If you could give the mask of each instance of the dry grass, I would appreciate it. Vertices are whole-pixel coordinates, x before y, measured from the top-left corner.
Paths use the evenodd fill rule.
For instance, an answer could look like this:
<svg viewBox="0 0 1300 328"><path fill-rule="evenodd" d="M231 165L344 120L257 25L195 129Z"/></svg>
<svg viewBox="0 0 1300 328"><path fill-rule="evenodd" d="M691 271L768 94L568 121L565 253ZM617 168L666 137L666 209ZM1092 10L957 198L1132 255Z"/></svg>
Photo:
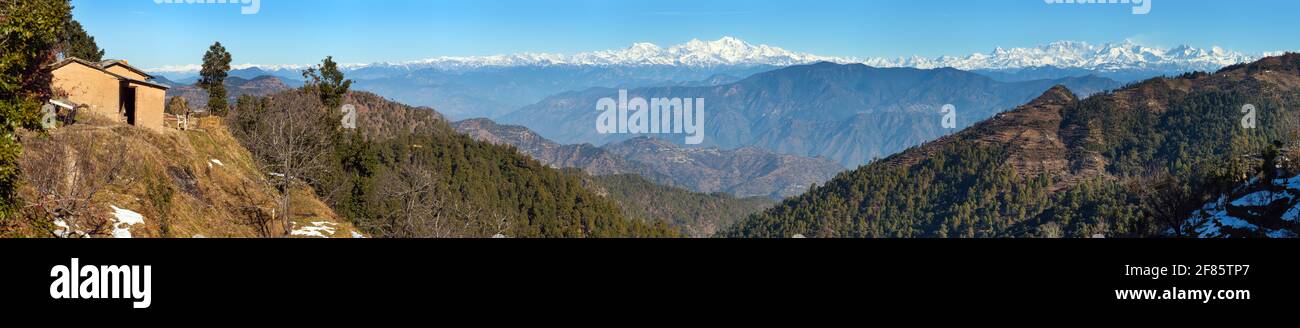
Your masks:
<svg viewBox="0 0 1300 328"><path fill-rule="evenodd" d="M91 173L88 167L121 160L121 177L88 200L94 217L112 218L112 205L137 212L145 216L145 224L130 227L135 237L283 237L283 226L272 222L260 227L258 215L274 215L278 192L261 181L267 176L259 171L250 154L230 134L219 118L198 119L193 130L157 133L99 118L87 117L78 124L57 129L44 135L28 132L23 135L25 184L22 193L25 200L43 199L38 187L58 180L37 181L27 175L39 173L71 175ZM302 223L326 221L337 226L335 236L348 237L355 229L307 190L294 191L294 221ZM53 225L48 217L29 216L16 232L19 236L50 237ZM87 165L56 165L58 156L47 155L68 152L88 160Z"/></svg>

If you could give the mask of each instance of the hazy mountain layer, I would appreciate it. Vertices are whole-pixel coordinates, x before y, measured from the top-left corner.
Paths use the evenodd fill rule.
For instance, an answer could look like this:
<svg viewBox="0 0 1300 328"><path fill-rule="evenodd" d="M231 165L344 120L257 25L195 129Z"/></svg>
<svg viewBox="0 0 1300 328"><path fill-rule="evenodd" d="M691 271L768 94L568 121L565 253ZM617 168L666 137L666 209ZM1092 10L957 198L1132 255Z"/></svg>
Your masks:
<svg viewBox="0 0 1300 328"><path fill-rule="evenodd" d="M800 194L813 185L828 180L843 169L832 161L788 155L781 155L753 148L722 150L714 148L684 148L673 143L651 138L636 138L598 148L589 144L562 145L546 139L524 127L497 124L485 118L458 122L454 125L458 131L481 141L515 146L519 151L553 167L578 168L589 174L601 176L627 174L636 174L658 183L705 193L723 192L742 197L756 196L781 198Z"/></svg>
<svg viewBox="0 0 1300 328"><path fill-rule="evenodd" d="M943 128L940 110L946 103L957 108L956 127L961 128L1027 101L1054 85L1063 84L1085 96L1118 86L1118 82L1104 78L1086 77L1018 82L999 82L981 75L952 69L923 70L907 68L874 68L858 64L846 65L820 63L814 65L796 66L758 74L732 84L702 87L654 87L629 90L629 97L660 98L705 98L705 144L728 149L755 147L781 153L832 159L847 167L854 167L956 131ZM597 117L596 102L604 97L618 98L617 89L594 88L582 91L561 93L502 117L501 122L526 126L548 138L566 144L587 143L599 145L637 137L629 134L599 134L594 127ZM676 141L682 138L674 136L668 139Z"/></svg>

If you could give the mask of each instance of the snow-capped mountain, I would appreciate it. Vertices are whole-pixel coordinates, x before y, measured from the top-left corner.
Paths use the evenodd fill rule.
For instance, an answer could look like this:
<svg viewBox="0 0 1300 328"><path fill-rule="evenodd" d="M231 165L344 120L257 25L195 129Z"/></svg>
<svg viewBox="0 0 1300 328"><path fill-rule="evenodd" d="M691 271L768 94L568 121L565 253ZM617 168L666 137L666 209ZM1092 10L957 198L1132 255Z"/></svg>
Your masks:
<svg viewBox="0 0 1300 328"><path fill-rule="evenodd" d="M1133 82L1156 76L1173 75L1195 70L1213 71L1225 66L1253 60L1256 56L1216 48L1200 49L1187 46L1165 49L1141 46L1130 42L1100 45L1065 41L1029 48L999 48L989 53L931 58L916 57L892 59L824 56L788 50L775 46L750 43L734 37L724 37L713 41L695 40L667 47L649 43L637 43L625 48L569 54L528 53L470 57L440 57L404 62L340 65L358 90L368 91L413 105L435 107L453 119L495 118L558 93L597 87L622 87L627 88L708 84L709 80L735 81L759 73L787 67L825 62L844 64L862 63L879 68L909 67L924 69L951 67L974 72L1001 82L1022 82L1059 79L1092 75L1122 82ZM301 71L309 66L300 64L278 65L234 64L229 75L251 79L265 75L280 77L291 85L302 79ZM182 84L189 84L198 78L199 64L149 69L154 74Z"/></svg>
<svg viewBox="0 0 1300 328"><path fill-rule="evenodd" d="M1226 50L1216 47L1201 49L1184 45L1170 49L1143 46L1130 42L1095 45L1084 42L1061 41L1038 47L1005 49L1000 47L988 54L978 53L961 57L945 56L931 59L918 57L889 59L875 58L864 61L867 65L881 67L911 67L927 69L949 67L965 70L1005 70L1041 67L1074 68L1101 71L1130 70L1212 71L1231 65L1256 60L1262 56Z"/></svg>
<svg viewBox="0 0 1300 328"><path fill-rule="evenodd" d="M299 72L313 66L305 64L259 64L245 63L231 65L232 71L251 70L259 70L269 72L294 72L292 76L298 76L296 72ZM157 75L163 75L171 77L181 77L191 75L196 75L203 67L198 64L190 64L186 65L171 65L144 69L146 72ZM378 64L346 63L342 63L338 66L344 70L353 70L372 66Z"/></svg>
<svg viewBox="0 0 1300 328"><path fill-rule="evenodd" d="M862 59L851 57L824 56L792 51L769 45L755 45L733 37L725 37L714 41L695 40L665 48L651 43L636 43L626 48L570 54L526 53L503 55L463 57L445 56L407 62L341 65L346 69L371 68L465 70L499 67L562 66L669 66L700 68L723 66L774 66L779 67L819 62L860 63L877 67L910 67L926 69L949 67L965 70L1008 70L1039 67L1050 67L1104 71L1129 70L1184 71L1199 70L1210 71L1231 65L1255 60L1270 53L1255 55L1213 47L1206 49L1183 46L1167 49L1144 46L1129 42L1094 45L1086 42L1061 41L1030 48L997 48L989 53L978 53L962 56L879 58ZM182 74L198 72L198 64L155 68L147 71L165 74ZM235 65L235 69L258 67L270 71L303 69L307 65L267 65L243 64Z"/></svg>
<svg viewBox="0 0 1300 328"><path fill-rule="evenodd" d="M397 64L379 64L384 65L454 70L490 67L544 66L562 65L585 66L684 66L691 67L740 66L788 66L826 61L839 62L854 62L847 58L819 56L791 51L768 45L755 45L733 37L725 37L714 41L692 40L686 43L665 48L651 43L637 43L623 49L587 52L570 55L539 53L531 53L478 57L439 57Z"/></svg>
<svg viewBox="0 0 1300 328"><path fill-rule="evenodd" d="M347 71L365 68L383 68L409 70L431 68L453 71L469 70L485 68L566 66L597 66L601 67L618 66L666 66L700 68L709 68L721 66L766 66L781 67L827 61L841 63L858 62L853 58L820 56L792 51L768 45L755 45L733 37L725 37L714 41L692 40L686 43L665 48L651 43L636 43L623 49L586 52L574 54L526 53L507 55L477 56L444 56L406 62L340 65ZM179 75L196 73L202 68L198 64L167 66L145 70L153 73ZM232 65L232 69L260 68L265 71L296 70L304 69L309 65L274 65L241 64Z"/></svg>

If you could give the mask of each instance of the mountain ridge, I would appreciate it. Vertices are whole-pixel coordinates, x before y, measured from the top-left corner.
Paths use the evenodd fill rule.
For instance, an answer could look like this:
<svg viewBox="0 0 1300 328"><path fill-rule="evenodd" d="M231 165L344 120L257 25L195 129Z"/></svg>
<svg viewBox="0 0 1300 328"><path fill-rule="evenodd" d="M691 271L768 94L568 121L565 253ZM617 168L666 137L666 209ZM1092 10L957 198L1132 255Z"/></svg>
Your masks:
<svg viewBox="0 0 1300 328"><path fill-rule="evenodd" d="M1029 100L1056 84L1066 84L1086 95L1121 86L1117 81L1096 77L1085 77L1017 82L999 82L982 75L954 69L877 68L859 64L821 63L793 66L756 74L734 83L701 87L654 87L630 89L629 96L649 98L702 98L706 100L705 145L731 149L753 146L784 154L832 159L847 167L854 167L949 133L941 125L941 108L946 104L953 104L960 112L957 129ZM632 135L599 134L588 126L596 120L595 104L598 99L617 95L616 89L592 88L586 90L561 93L501 117L500 122L526 126L549 139L568 144L588 143L602 145L630 139Z"/></svg>
<svg viewBox="0 0 1300 328"><path fill-rule="evenodd" d="M1251 198L1240 187L1248 177L1278 169L1276 176L1293 176L1297 168L1285 158L1295 158L1295 151L1276 147L1300 142L1300 113L1293 110L1260 112L1259 129L1241 126L1241 105L1288 109L1300 103L1300 54L1289 54L1225 68L1215 73L1191 73L1172 78L1156 78L1080 100L1058 85L1030 102L953 134L841 175L804 195L787 200L773 209L746 219L721 235L737 237L787 237L798 234L814 237L983 237L1196 236L1209 237L1265 235L1262 229L1246 231L1242 227L1267 227L1269 236L1295 236L1295 224L1285 217L1257 217L1283 214L1291 203L1239 201L1225 205L1226 199ZM1288 187L1265 187L1284 196L1292 196ZM1285 156L1267 155L1283 151Z"/></svg>
<svg viewBox="0 0 1300 328"><path fill-rule="evenodd" d="M602 176L636 174L656 183L683 188L703 193L729 193L739 197L756 197L782 198L799 194L812 185L823 182L844 169L828 160L776 154L756 148L744 148L727 151L711 148L685 148L670 142L648 137L635 138L601 147L585 144L562 145L547 139L523 126L499 124L487 119L472 119L453 123L456 130L481 141L514 146L520 151L552 167L577 168L591 175Z"/></svg>
<svg viewBox="0 0 1300 328"><path fill-rule="evenodd" d="M242 96L264 96L289 90L292 88L283 78L266 75L262 75L251 78L245 78L234 76L227 77L223 84L225 86L230 99L236 99ZM169 80L164 77L155 80L170 87L166 92L166 98L180 97L184 99L190 108L206 108L209 96L206 90L198 86Z"/></svg>

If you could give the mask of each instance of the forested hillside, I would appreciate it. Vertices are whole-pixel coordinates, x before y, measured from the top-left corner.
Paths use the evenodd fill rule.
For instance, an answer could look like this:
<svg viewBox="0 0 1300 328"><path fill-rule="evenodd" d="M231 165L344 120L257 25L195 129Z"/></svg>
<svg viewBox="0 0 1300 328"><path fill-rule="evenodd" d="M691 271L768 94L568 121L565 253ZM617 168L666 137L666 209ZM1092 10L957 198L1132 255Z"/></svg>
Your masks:
<svg viewBox="0 0 1300 328"><path fill-rule="evenodd" d="M477 141L456 132L432 110L403 106L366 93L350 93L340 102L355 105L358 113L355 131L340 127L340 114L334 113L310 87L262 97L241 97L229 118L236 134L262 162L275 167L280 163L296 163L297 178L309 184L336 210L366 232L379 237L485 237L499 235L514 237L664 237L677 235L662 219L649 222L627 219L616 203L586 190L581 179L547 167L507 147ZM292 140L281 140L281 130L306 137Z"/></svg>
<svg viewBox="0 0 1300 328"><path fill-rule="evenodd" d="M1198 73L1172 78L1157 78L1079 101L1063 87L1054 88L1033 102L980 123L961 132L843 174L819 188L745 220L721 235L737 237L787 237L797 234L819 237L1087 237L1101 235L1111 237L1194 236L1186 221L1203 206L1254 177L1271 178L1296 172L1287 158L1296 158L1292 147L1300 136L1300 55L1292 54L1230 67L1213 74ZM1248 105L1258 110L1243 112Z"/></svg>

